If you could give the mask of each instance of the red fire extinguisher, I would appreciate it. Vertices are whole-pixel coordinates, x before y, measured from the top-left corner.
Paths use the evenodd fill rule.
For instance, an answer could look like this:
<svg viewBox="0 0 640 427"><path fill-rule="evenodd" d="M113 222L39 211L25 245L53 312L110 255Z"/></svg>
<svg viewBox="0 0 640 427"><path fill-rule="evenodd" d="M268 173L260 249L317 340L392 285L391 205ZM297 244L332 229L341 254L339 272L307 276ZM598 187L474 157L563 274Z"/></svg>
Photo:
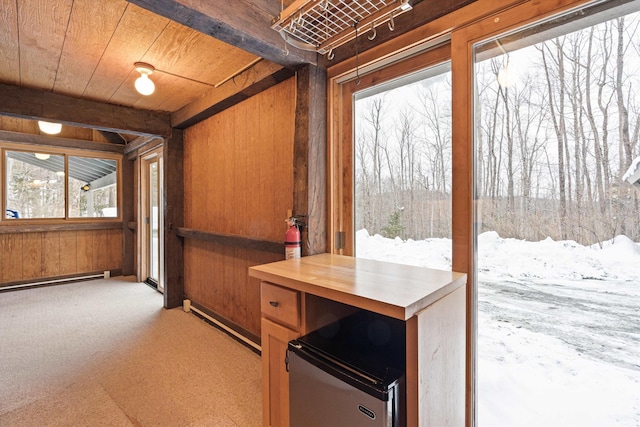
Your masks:
<svg viewBox="0 0 640 427"><path fill-rule="evenodd" d="M285 234L285 259L289 259L300 258L301 254L301 236L300 231L298 227L296 218L292 216L286 220L288 227Z"/></svg>

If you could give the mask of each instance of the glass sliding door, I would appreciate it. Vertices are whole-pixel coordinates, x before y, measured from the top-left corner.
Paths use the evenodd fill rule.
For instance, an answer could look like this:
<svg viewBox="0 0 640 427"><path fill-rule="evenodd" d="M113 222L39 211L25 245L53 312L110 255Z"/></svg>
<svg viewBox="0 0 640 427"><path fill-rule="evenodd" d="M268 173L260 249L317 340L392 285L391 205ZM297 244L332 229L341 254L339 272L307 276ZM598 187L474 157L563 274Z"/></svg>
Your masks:
<svg viewBox="0 0 640 427"><path fill-rule="evenodd" d="M143 201L144 230L145 230L143 239L144 267L147 283L155 287L160 291L164 291L163 274L163 225L162 192L162 159L161 152L155 152L143 158L143 174L142 187L145 194Z"/></svg>
<svg viewBox="0 0 640 427"><path fill-rule="evenodd" d="M474 275L477 287L477 425L485 426L639 426L640 416L640 190L629 181L640 161L638 134L640 127L640 25L639 2L626 2L621 8L602 11L602 4L484 41L474 46L475 106L475 171L477 262Z"/></svg>

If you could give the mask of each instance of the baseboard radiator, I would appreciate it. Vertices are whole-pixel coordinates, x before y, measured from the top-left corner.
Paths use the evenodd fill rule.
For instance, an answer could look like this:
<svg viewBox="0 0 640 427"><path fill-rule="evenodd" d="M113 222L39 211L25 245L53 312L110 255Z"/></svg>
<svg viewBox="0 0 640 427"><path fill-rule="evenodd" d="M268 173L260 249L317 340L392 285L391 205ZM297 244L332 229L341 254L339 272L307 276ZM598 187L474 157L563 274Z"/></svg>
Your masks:
<svg viewBox="0 0 640 427"><path fill-rule="evenodd" d="M188 298L183 301L183 311L188 312L192 312L196 313L200 316L213 324L221 329L228 334L236 338L244 343L260 352L261 352L261 346L234 330L218 320L214 318L209 315L191 304L191 302Z"/></svg>
<svg viewBox="0 0 640 427"><path fill-rule="evenodd" d="M85 275L73 276L63 278L44 280L36 282L31 282L13 285L5 286L0 285L0 292L28 288L33 288L41 286L45 286L57 284L62 284L66 282L73 282L94 279L103 278L105 279L110 278L111 275L109 270L99 273Z"/></svg>

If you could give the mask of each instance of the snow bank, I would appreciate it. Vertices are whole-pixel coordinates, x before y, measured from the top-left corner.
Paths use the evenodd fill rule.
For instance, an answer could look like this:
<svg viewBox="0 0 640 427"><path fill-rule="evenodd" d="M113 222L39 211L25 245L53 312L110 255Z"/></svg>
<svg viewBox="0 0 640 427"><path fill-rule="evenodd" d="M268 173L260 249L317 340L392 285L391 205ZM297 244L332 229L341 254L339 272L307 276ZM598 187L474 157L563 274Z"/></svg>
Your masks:
<svg viewBox="0 0 640 427"><path fill-rule="evenodd" d="M533 281L554 279L577 280L585 279L600 280L619 280L640 282L640 245L623 236L591 246L583 246L572 240L556 241L550 238L536 242L501 237L494 231L488 231L478 236L478 270L489 279L505 278L516 281ZM450 239L403 240L399 238L391 239L376 235L371 236L365 228L356 232L356 256L360 257L447 270L451 270L452 248Z"/></svg>

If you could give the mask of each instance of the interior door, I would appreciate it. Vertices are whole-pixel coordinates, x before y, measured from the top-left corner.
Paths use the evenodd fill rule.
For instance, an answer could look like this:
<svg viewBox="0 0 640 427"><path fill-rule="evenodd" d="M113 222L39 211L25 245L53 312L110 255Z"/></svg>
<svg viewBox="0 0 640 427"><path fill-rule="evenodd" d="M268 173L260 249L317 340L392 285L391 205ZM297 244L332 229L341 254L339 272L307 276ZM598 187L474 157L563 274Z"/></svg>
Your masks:
<svg viewBox="0 0 640 427"><path fill-rule="evenodd" d="M163 274L163 238L164 232L163 228L162 173L163 165L162 161L161 150L155 150L142 158L142 189L144 193L142 210L143 234L142 249L143 257L142 264L144 281L162 292L164 291Z"/></svg>

